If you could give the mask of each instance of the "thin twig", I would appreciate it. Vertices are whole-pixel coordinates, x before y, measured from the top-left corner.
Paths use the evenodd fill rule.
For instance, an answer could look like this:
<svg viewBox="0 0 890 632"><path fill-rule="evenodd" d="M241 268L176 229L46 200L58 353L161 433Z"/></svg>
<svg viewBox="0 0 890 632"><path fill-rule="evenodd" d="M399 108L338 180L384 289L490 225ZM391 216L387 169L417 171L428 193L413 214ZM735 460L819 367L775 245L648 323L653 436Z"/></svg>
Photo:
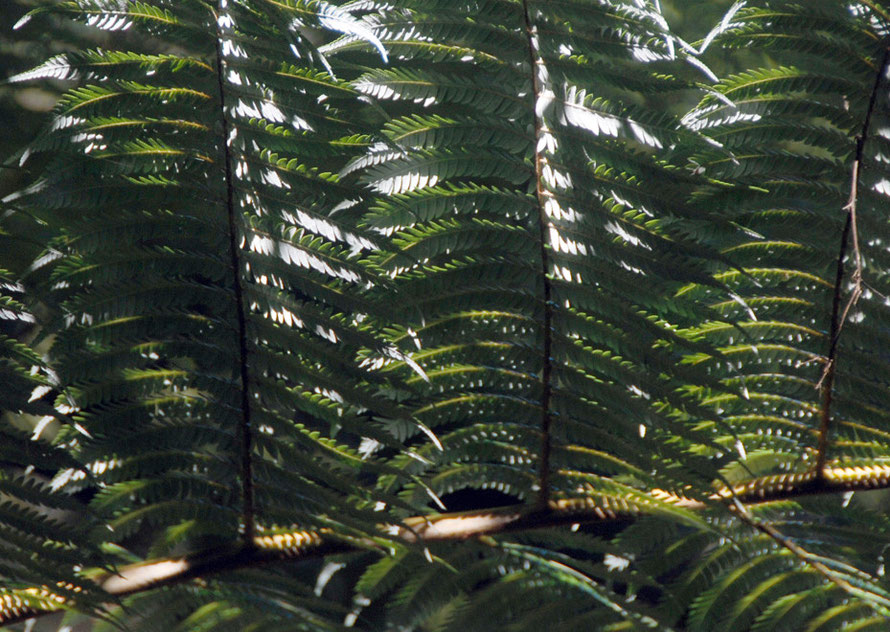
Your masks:
<svg viewBox="0 0 890 632"><path fill-rule="evenodd" d="M546 192L543 180L543 161L540 151L540 142L545 131L544 124L537 109L537 100L542 91L538 75L539 57L537 38L537 30L531 18L527 0L523 0L524 17L528 46L530 69L532 76L532 101L534 109L535 146L534 157L536 188L539 210L540 246L540 258L543 275L543 353L541 407L541 437L538 482L540 487L537 499L537 509L546 511L550 498L550 484L551 430L552 418L550 409L552 372L552 291L549 276L549 257L547 247L549 236L549 222L545 205Z"/></svg>
<svg viewBox="0 0 890 632"><path fill-rule="evenodd" d="M839 335L844 324L851 307L857 303L862 293L862 284L863 272L862 259L858 236L858 224L856 212L857 208L859 172L864 148L866 128L864 128L863 134L857 142L856 159L852 167L851 184L851 192L847 203L843 208L848 214L848 226L852 235L853 247L854 270L851 279L853 286L850 296L839 320L835 337ZM870 118L870 110L866 119Z"/></svg>
<svg viewBox="0 0 890 632"><path fill-rule="evenodd" d="M852 596L873 600L874 596L866 595L864 591L856 587L832 570L808 551L785 536L770 524L757 520L740 501L734 503L736 516L751 527L765 534L779 545L787 550L807 566L813 569L825 579L834 584L846 593ZM884 607L890 607L890 601L882 599Z"/></svg>
<svg viewBox="0 0 890 632"><path fill-rule="evenodd" d="M821 395L821 405L820 424L815 470L820 477L826 468L829 435L831 426L831 408L837 361L838 341L840 333L852 307L857 303L862 294L863 274L863 266L858 231L857 211L859 178L864 155L864 150L877 97L890 57L890 46L885 46L883 56L877 71L860 133L857 138L855 155L851 170L851 181L849 198L843 209L848 214L841 238L833 300L831 322L829 332L829 352L821 375L817 385ZM847 256L847 243L852 233L852 254L854 270L850 278L853 286L844 308L840 310L842 286L844 282L844 261Z"/></svg>
<svg viewBox="0 0 890 632"><path fill-rule="evenodd" d="M253 481L250 388L250 378L248 368L248 347L243 292L241 282L240 237L236 217L234 184L229 146L230 140L230 132L226 109L225 76L225 64L223 59L222 42L224 36L218 14L216 17L216 68L222 128L222 144L228 225L230 267L233 275L233 286L236 308L241 390L240 448L243 525L242 540L246 547L253 546L255 535L254 496ZM222 2L218 9L222 14Z"/></svg>

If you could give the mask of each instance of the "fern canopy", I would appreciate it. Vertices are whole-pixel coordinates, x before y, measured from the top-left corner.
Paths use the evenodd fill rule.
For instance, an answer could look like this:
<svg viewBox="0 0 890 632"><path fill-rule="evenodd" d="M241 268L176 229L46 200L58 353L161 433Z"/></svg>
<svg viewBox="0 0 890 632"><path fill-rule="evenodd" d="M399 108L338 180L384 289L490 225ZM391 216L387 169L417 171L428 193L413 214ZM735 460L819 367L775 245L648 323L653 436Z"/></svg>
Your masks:
<svg viewBox="0 0 890 632"><path fill-rule="evenodd" d="M2 199L0 277L0 624L64 609L67 624L89 618L94 630L490 630L880 630L890 616L890 588L884 578L885 496L855 493L890 486L889 355L890 229L885 221L890 7L878 2L738 2L701 41L688 43L673 30L658 1L582 0L222 0L136 1L73 0L35 9L16 26L37 33L73 21L103 35L9 80L66 86L44 132L7 163L34 174L29 184ZM721 57L759 64L717 76Z"/></svg>

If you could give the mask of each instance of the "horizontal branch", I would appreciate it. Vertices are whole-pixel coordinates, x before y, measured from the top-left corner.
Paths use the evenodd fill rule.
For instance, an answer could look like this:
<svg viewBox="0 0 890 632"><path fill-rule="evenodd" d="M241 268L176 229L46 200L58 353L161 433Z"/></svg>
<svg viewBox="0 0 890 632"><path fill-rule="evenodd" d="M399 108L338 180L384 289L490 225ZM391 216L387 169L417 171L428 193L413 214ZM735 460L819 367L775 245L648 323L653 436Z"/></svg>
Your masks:
<svg viewBox="0 0 890 632"><path fill-rule="evenodd" d="M485 536L572 524L607 523L666 513L673 509L699 511L711 507L721 507L735 514L739 505L759 504L814 495L890 488L890 465L826 468L821 477L815 471L761 477L729 488L724 488L700 500L657 489L621 498L610 496L551 500L546 511L527 505L517 505L493 509L410 517L399 525L381 525L381 533L408 543L457 542ZM124 596L223 572L288 560L307 560L345 552L380 548L379 543L369 539L346 538L329 529L316 529L255 536L251 548L238 542L226 547L204 551L177 558L168 558L129 565L95 580L102 591L113 596ZM67 599L46 589L32 589L0 592L0 625L7 625L51 613L65 607ZM40 600L45 609L28 604Z"/></svg>

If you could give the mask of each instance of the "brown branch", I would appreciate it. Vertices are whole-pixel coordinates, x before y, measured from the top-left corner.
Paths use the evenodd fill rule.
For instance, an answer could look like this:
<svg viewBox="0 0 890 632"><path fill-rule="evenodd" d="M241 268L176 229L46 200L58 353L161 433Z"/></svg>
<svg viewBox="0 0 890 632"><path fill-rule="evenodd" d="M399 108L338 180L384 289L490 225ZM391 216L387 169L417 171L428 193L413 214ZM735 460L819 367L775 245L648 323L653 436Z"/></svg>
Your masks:
<svg viewBox="0 0 890 632"><path fill-rule="evenodd" d="M877 71L860 133L857 138L854 159L851 169L850 195L843 209L847 215L840 243L829 333L829 352L820 378L816 387L820 389L821 401L820 424L815 471L821 477L826 467L831 421L831 409L837 361L838 338L851 308L857 303L862 294L863 272L862 259L858 234L857 210L859 177L864 155L864 150L878 93L890 59L890 46L885 46L883 56ZM852 251L854 269L850 279L854 285L842 313L840 309L842 286L844 282L844 261L847 257L848 237L852 234Z"/></svg>
<svg viewBox="0 0 890 632"><path fill-rule="evenodd" d="M250 379L248 367L248 347L243 292L241 281L240 238L236 216L234 183L229 145L231 140L226 108L225 75L226 70L223 58L222 42L224 36L218 13L213 17L216 25L216 69L222 131L222 145L228 227L230 268L233 276L234 297L236 308L241 390L241 416L239 426L240 435L239 448L241 461L240 465L243 521L244 525L242 535L243 542L248 545L254 540L255 532L252 450L250 389Z"/></svg>
<svg viewBox="0 0 890 632"><path fill-rule="evenodd" d="M752 505L816 495L890 488L890 465L827 468L821 477L814 472L776 475L752 480L729 488L725 487L703 499L693 499L657 489L632 493L621 499L613 496L570 498L550 501L543 511L536 505L518 505L487 510L417 516L406 519L399 525L380 525L381 533L404 543L458 542L494 535L582 523L603 523L630 520L675 510L696 511L722 507L741 516L737 503ZM380 548L378 541L342 537L328 528L256 536L249 547L239 541L229 546L177 558L168 558L125 566L115 573L102 575L94 580L105 593L118 597L185 582L192 579L275 562L313 559L339 553ZM0 625L7 625L54 612L68 601L44 588L24 591L0 593ZM47 599L58 606L36 609L15 601L15 594Z"/></svg>
<svg viewBox="0 0 890 632"><path fill-rule="evenodd" d="M545 203L546 192L543 181L543 159L540 152L541 141L546 130L541 115L538 111L538 98L542 91L538 74L540 57L537 45L537 30L531 18L527 0L523 0L524 21L528 43L529 62L532 79L532 106L534 110L534 161L536 188L539 211L540 253L543 281L543 360L541 380L542 384L541 404L541 432L540 455L538 474L539 491L537 501L538 508L542 510L547 508L550 498L550 485L551 429L552 419L550 409L550 403L552 392L552 322L553 318L552 291L549 276L550 265L547 244L549 237L549 223Z"/></svg>

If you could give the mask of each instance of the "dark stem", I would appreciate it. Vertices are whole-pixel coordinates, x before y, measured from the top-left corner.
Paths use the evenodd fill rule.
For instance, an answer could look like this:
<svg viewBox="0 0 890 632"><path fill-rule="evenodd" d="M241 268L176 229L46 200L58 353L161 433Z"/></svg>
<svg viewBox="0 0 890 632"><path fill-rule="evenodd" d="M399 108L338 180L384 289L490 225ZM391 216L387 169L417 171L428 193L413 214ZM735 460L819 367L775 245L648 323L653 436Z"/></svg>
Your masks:
<svg viewBox="0 0 890 632"><path fill-rule="evenodd" d="M532 76L532 102L534 109L534 140L535 144L534 157L536 188L539 209L540 257L543 275L543 353L541 407L541 438L539 468L539 482L540 488L536 505L539 510L547 509L550 498L550 482L551 428L552 420L550 411L552 362L552 291L549 276L549 258L547 245L549 222L545 208L546 193L543 183L543 163L539 146L543 130L543 123L537 111L537 98L541 91L538 74L539 57L537 47L537 33L530 16L527 0L523 0L524 17L528 44L529 59Z"/></svg>
<svg viewBox="0 0 890 632"><path fill-rule="evenodd" d="M816 472L821 476L824 471L826 464L828 441L831 418L831 409L836 362L836 353L840 321L840 310L842 287L844 276L844 263L851 224L851 215L848 214L842 234L840 249L837 261L836 281L834 289L831 320L829 334L830 345L826 363L819 383L821 399L820 426L817 448Z"/></svg>
<svg viewBox="0 0 890 632"><path fill-rule="evenodd" d="M885 46L881 62L877 71L860 133L857 138L855 155L851 170L850 194L844 209L848 212L841 238L834 289L831 320L829 332L829 352L818 385L821 397L820 425L815 470L821 478L825 470L831 424L831 409L836 369L839 336L851 308L855 305L862 293L862 262L858 234L857 209L859 177L871 120L879 90L890 59L890 46ZM852 275L853 288L845 306L841 312L841 300L842 288L845 278L844 261L847 257L848 239L852 233L854 271Z"/></svg>
<svg viewBox="0 0 890 632"><path fill-rule="evenodd" d="M216 19L216 66L222 128L222 145L226 192L226 204L228 219L229 249L230 266L233 276L233 287L235 295L241 388L240 452L241 460L241 480L244 526L241 538L247 547L253 546L255 533L254 516L254 494L251 452L252 448L250 395L250 383L248 367L248 348L243 293L241 282L240 238L236 214L234 185L229 147L230 131L226 112L225 71L222 49L223 36L217 14Z"/></svg>

